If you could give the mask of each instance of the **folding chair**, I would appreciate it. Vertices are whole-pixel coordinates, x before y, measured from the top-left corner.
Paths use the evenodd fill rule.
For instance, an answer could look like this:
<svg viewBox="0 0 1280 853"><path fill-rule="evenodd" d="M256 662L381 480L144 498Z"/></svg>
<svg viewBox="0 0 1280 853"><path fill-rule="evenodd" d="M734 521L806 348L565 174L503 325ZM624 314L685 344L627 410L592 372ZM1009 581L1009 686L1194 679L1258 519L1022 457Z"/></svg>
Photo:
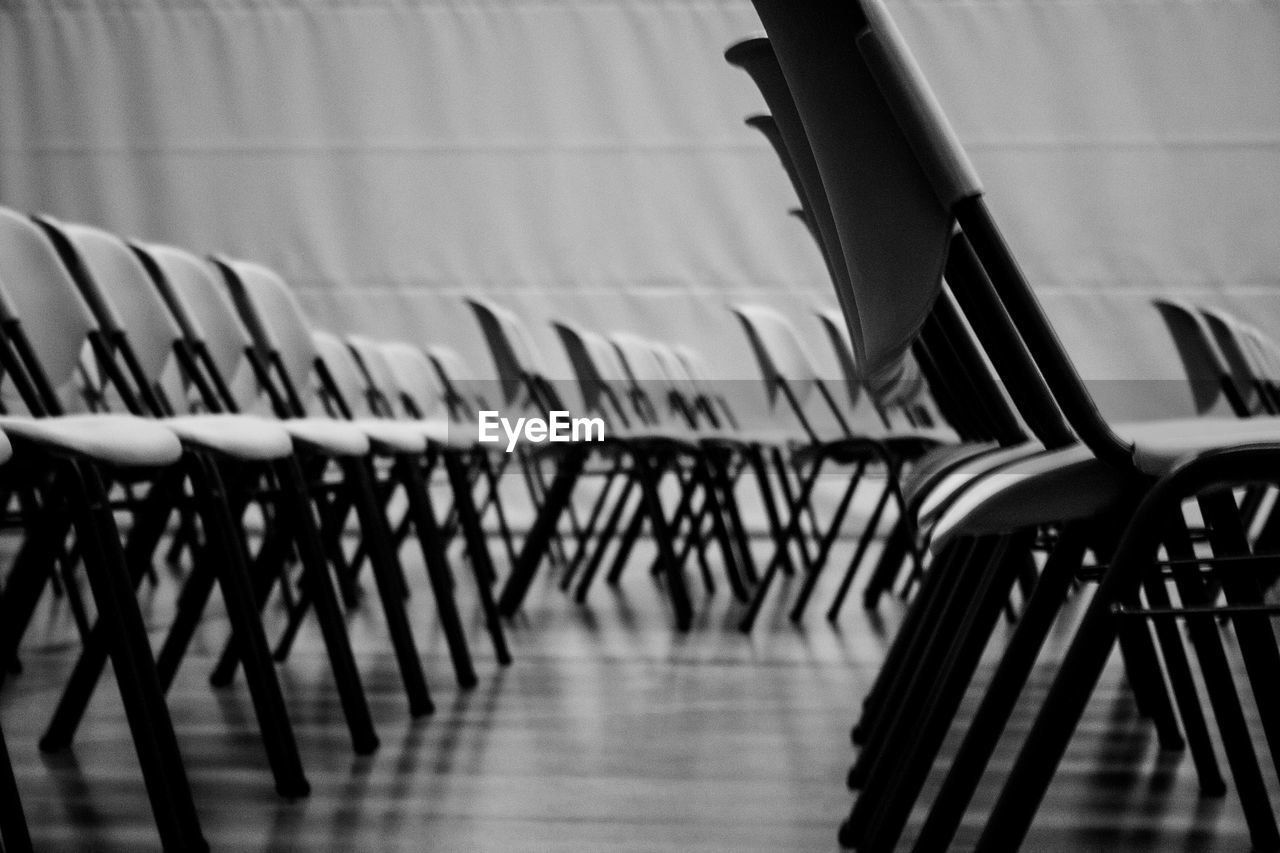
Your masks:
<svg viewBox="0 0 1280 853"><path fill-rule="evenodd" d="M130 414L159 418L184 444L184 464L170 477L157 479L137 513L125 552L134 584L140 584L151 564L175 507L187 501L182 480L187 480L203 533L192 571L184 586L175 625L194 625L216 582L222 592L236 645L244 650L250 691L277 789L283 796L302 796L310 791L255 603L247 563L247 546L239 523L245 507L238 496L256 469L260 472L291 456L288 433L268 421L250 417L211 415L179 415L161 387L162 377L175 358L180 334L134 253L116 236L92 227L62 224L46 217L36 219L64 262L63 270L49 264L25 286L66 293L70 303L77 289L95 316L95 360ZM68 747L107 660L103 647L105 623L90 630L86 643L41 744L46 751ZM158 655L157 668L162 688L169 689L191 635L176 626ZM32 243L45 238L33 222L25 233Z"/></svg>
<svg viewBox="0 0 1280 853"><path fill-rule="evenodd" d="M674 519L668 518L661 501L660 486L662 477L680 455L697 451L691 444L668 435L652 434L643 437L628 435L625 440L643 502L643 513L633 517L632 527L647 523L658 551L655 567L665 582L677 630L685 631L692 627L693 609L672 530L685 510L683 499ZM598 442L570 442L555 451L556 472L550 483L536 490L537 517L522 545L520 555L502 590L498 603L502 614L510 616L518 610L543 558L557 540L560 519L565 516L576 540L583 541L584 531L571 504L576 485L587 470L587 462L602 445ZM529 331L511 311L483 300L470 299L494 358L508 405L531 404L543 413L555 410L569 410L539 364ZM567 564L562 551L558 563Z"/></svg>
<svg viewBox="0 0 1280 853"><path fill-rule="evenodd" d="M1030 599L961 748L917 847L924 850L947 844L983 767L1089 541L1109 518L1112 530L1096 545L1111 560L977 847L979 851L1018 847L1114 643L1126 635L1112 607L1134 610L1142 586L1149 598L1167 597L1164 577L1143 577L1163 537L1173 559L1173 574L1191 614L1207 602L1202 578L1186 571L1201 561L1184 548L1182 499L1198 495L1215 532L1214 556L1247 556L1234 500L1223 484L1275 479L1275 426L1237 420L1129 426L1118 432L1103 420L1003 241L982 199L982 189L882 6L878 4L795 6L756 0L819 164L847 257L859 256L871 274L857 281L857 306L864 332L874 331L861 354L873 373L894 362L939 287L934 269L949 250L975 265L971 295L987 306L987 319L1007 317L1009 337L984 334L969 315L1028 423L1071 425L1049 438L1050 451L977 480L934 526L934 543L956 545L962 531L980 554L953 577L953 607L941 611L957 632L940 630L895 721L876 776L888 784L866 788L842 829L841 842L867 850L888 849L896 841L1012 580L1002 555L1037 526L1052 522L1066 525ZM1280 843L1217 631L1203 617L1187 620L1255 843L1270 848ZM1180 642L1155 621L1169 675L1204 786L1213 781L1201 750L1209 744ZM1252 681L1280 668L1280 653L1260 613L1230 613ZM1052 395L1053 408L1038 410L1036 387L1009 381L1014 339L1022 342ZM1146 713L1176 727L1164 688L1137 688L1160 673L1130 661L1129 675ZM1232 606L1255 607L1262 599L1250 578L1224 572L1217 575ZM892 243L872 244L887 228L902 238ZM1145 623L1129 637L1151 638ZM962 241L951 241L953 224L961 227ZM899 304L896 316L888 311L890 296Z"/></svg>
<svg viewBox="0 0 1280 853"><path fill-rule="evenodd" d="M730 532L729 519L737 514L732 495L721 490L724 461L692 420L692 411L682 410L678 419L657 404L647 388L637 381L637 360L643 357L647 366L639 371L648 377L666 376L652 343L635 335L615 334L609 340L597 332L559 321L555 325L573 364L588 407L610 419L608 454L614 459L583 531L590 537L607 502L613 482L621 474L625 485L605 522L578 586L577 598L582 601L625 512L629 497L637 486L642 496L624 529L606 579L615 585L651 510L644 499L646 473L637 467L637 460L643 453L656 461L658 478L669 472L677 481L680 499L668 525L678 566L683 567L691 553L696 553L707 593L713 594L716 587L708 560L705 527L709 520L713 537L718 544L726 576L736 597L746 599L749 579L741 565L742 555ZM667 395L662 402L678 402ZM660 558L654 569L663 570Z"/></svg>
<svg viewBox="0 0 1280 853"><path fill-rule="evenodd" d="M9 573L0 609L0 660L10 661L69 532L73 532L102 625L107 654L111 660L162 845L169 849L203 850L207 848L133 588L107 482L144 483L165 476L183 455L179 438L159 424L125 415L62 415L64 402L73 399L82 350L94 333L91 315L73 290L32 286L60 267L56 253L29 220L0 207L0 363L27 410L36 417L3 414L0 426L15 451L5 470L6 483L33 488L41 500L25 523L26 537Z"/></svg>
<svg viewBox="0 0 1280 853"><path fill-rule="evenodd" d="M373 468L374 457L391 460L394 477L413 501L414 523L422 545L438 614L454 666L457 683L466 689L478 683L440 546L440 538L425 498L425 486L416 475L426 444L426 431L418 425L370 417L342 420L354 415L326 367L334 363L321 357L315 338L295 295L275 272L259 264L220 257L215 258L247 329L261 369L259 381L277 388L275 398L285 403L281 413L287 426L295 418L304 418L324 403L318 390L326 390L332 409L330 425L352 427L370 441L372 453L346 459L342 479L356 490L330 506L340 520L345 506L367 504L371 509L360 517L367 553L372 557L376 548L381 553L374 565L376 578L380 563L386 568L386 588L378 587L387 611L397 610L396 621L406 620L400 586L394 579L401 576L388 521L377 500L377 475ZM398 657L417 659L410 631L397 641ZM330 353L350 361L350 354L340 342ZM319 380L320 389L311 381L314 373Z"/></svg>
<svg viewBox="0 0 1280 853"><path fill-rule="evenodd" d="M264 608L277 581L290 607L290 624L275 657L282 660L303 613L314 607L336 676L341 672L344 708L350 721L353 709L367 707L329 574L330 566L341 558L341 531L336 529L329 499L336 490L354 503L365 538L378 542L376 530L384 523L364 467L371 448L369 435L355 426L323 418L289 418L285 394L272 381L271 369L250 340L213 265L177 247L135 243L134 248L182 333L182 344L197 380L201 408L216 412L262 411L289 434L293 451L292 461L277 480L295 496L294 528L268 523L254 562L254 590L258 609ZM433 707L403 607L397 563L380 555L374 557L373 570L412 715L428 714ZM210 678L216 686L230 684L240 660L237 647L226 645ZM292 596L285 568L292 547L301 563L305 583L296 597ZM318 480L331 463L342 471L342 480L330 486ZM370 724L357 741L357 752L377 748Z"/></svg>
<svg viewBox="0 0 1280 853"><path fill-rule="evenodd" d="M395 466L389 486L401 486L408 500L410 514L429 566L434 563L435 571L429 571L437 600L452 601L444 539L428 496L428 485L435 463L442 458L454 495L453 503L464 537L469 562L475 578L480 603L497 660L504 666L512 661L490 587L496 576L472 492L469 455L476 449L473 441L463 443L459 428L451 438L449 425L433 420L414 420L386 417L391 411L377 412L368 402L373 399L388 400L384 384L390 381L390 366L382 362L382 353L376 348L364 347L363 369L349 345L328 332L313 331L325 397L336 407L336 413L374 431L396 426L418 437L413 451L403 444L394 455ZM370 376L381 376L383 384L365 384ZM383 497L384 508L391 501L392 493ZM395 541L389 528L386 537ZM262 309L262 299L254 303ZM446 613L457 609L444 608Z"/></svg>
<svg viewBox="0 0 1280 853"><path fill-rule="evenodd" d="M841 582L832 610L837 613L891 500L896 514L901 515L904 507L899 478L903 464L921 456L926 450L953 437L949 432L918 427L887 430L865 423L866 432L855 431L802 344L798 334L785 316L765 306L741 305L732 309L741 321L761 369L771 398L781 395L804 433L792 450L793 464L809 466L789 508L790 520L778 545L785 548L799 535L801 513L813 514L812 495L826 462L834 460L854 468L827 529L819 533L818 553L811 560L801 538L798 542L807 572L791 613L792 621L798 622L821 573L844 516L868 466L882 467L885 482ZM815 389L839 428L835 436L820 435L806 409ZM748 618L758 610L777 564L776 556L764 575ZM852 386L854 413L865 396L857 386Z"/></svg>

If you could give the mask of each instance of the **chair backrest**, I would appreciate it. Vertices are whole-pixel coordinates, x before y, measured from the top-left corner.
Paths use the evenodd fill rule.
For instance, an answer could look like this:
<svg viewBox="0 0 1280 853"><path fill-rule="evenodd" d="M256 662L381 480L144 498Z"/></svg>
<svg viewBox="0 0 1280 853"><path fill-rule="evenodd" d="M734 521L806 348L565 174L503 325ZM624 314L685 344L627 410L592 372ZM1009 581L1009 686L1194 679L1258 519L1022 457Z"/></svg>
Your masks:
<svg viewBox="0 0 1280 853"><path fill-rule="evenodd" d="M288 386L293 398L291 415L298 416L311 412L315 401L315 388L312 377L318 354L311 327L296 296L277 273L263 265L219 256L214 260L224 274L233 299L256 347L267 358L274 361Z"/></svg>
<svg viewBox="0 0 1280 853"><path fill-rule="evenodd" d="M773 125L782 144L775 149L789 173L795 175L803 213L811 230L817 240L852 337L852 343L859 369L866 363L855 290L850 283L850 270L845 260L838 229L818 165L806 138L803 124L769 40L757 37L738 42L725 51L725 60L747 72L761 92L770 111Z"/></svg>
<svg viewBox="0 0 1280 853"><path fill-rule="evenodd" d="M605 379L584 337L584 331L571 322L565 321L553 321L552 325L561 341L576 377L583 402L588 412L607 412Z"/></svg>
<svg viewBox="0 0 1280 853"><path fill-rule="evenodd" d="M11 209L0 207L0 319L7 339L19 332L29 346L36 365L27 365L28 372L37 371L44 376L31 377L40 388L31 389L36 396L24 394L24 403L37 414L57 414L72 406L77 397L81 357L96 326L92 312L72 280L47 234L31 219ZM11 350L17 343L11 339L8 345Z"/></svg>
<svg viewBox="0 0 1280 853"><path fill-rule="evenodd" d="M451 418L470 417L473 413L465 410L473 404L480 408L489 408L494 404L485 390L488 383L479 380L473 367L453 348L438 344L432 344L425 347L425 352L438 379ZM504 392L499 379L499 393Z"/></svg>
<svg viewBox="0 0 1280 853"><path fill-rule="evenodd" d="M69 269L98 320L99 327L115 338L113 346L128 349L123 355L132 361L141 375L133 377L144 389L155 389L176 370L176 347L183 339L182 332L137 254L119 237L102 229L82 224L65 224L48 217L40 217L39 221L54 238L56 244L63 243ZM165 403L183 408L171 387Z"/></svg>
<svg viewBox="0 0 1280 853"><path fill-rule="evenodd" d="M940 270L955 255L961 268L974 274L956 295L1001 375L1018 370L1020 382L1009 388L1026 419L1049 446L1063 446L1078 437L1101 459L1132 472L1132 444L1120 438L1104 418L985 205L982 187L886 10L878 0L792 4L776 0L754 0L790 89L826 186L856 293L870 370L888 361L908 344L940 289ZM949 238L958 224L957 244Z"/></svg>
<svg viewBox="0 0 1280 853"><path fill-rule="evenodd" d="M746 125L760 132L767 140L777 156L801 204L799 211L803 216L807 208L806 201L806 192L796 168L775 121L771 115L763 114L749 116L743 121Z"/></svg>
<svg viewBox="0 0 1280 853"><path fill-rule="evenodd" d="M388 360L384 342L362 335L347 335L345 340L363 375L371 409L378 414L386 416L416 416L416 407L410 408L405 405L405 397L401 392L393 369ZM425 357L418 351L419 356L425 361Z"/></svg>
<svg viewBox="0 0 1280 853"><path fill-rule="evenodd" d="M341 338L328 331L314 329L311 334L317 358L328 381L321 384L325 396L330 398L331 408L329 413L335 416L353 418L374 416L370 403L368 383L352 351Z"/></svg>
<svg viewBox="0 0 1280 853"><path fill-rule="evenodd" d="M1202 308L1198 313L1204 324L1210 345L1215 345L1225 368L1225 379L1229 381L1239 399L1240 415L1247 415L1253 412L1258 402L1256 383L1266 374L1265 359L1249 329L1236 318L1225 311L1212 308Z"/></svg>
<svg viewBox="0 0 1280 853"><path fill-rule="evenodd" d="M699 393L697 385L687 366L670 343L655 340L650 342L650 346L654 353L655 357L662 366L673 391L690 400L694 399Z"/></svg>
<svg viewBox="0 0 1280 853"><path fill-rule="evenodd" d="M1220 347L1221 339L1210 330L1207 319L1192 306L1178 299L1159 298L1153 300L1153 304L1169 332L1191 386L1195 408L1202 413L1213 409L1222 394L1224 380L1239 384L1240 389L1247 389L1249 380L1229 373L1225 354Z"/></svg>
<svg viewBox="0 0 1280 853"><path fill-rule="evenodd" d="M522 393L528 389L529 380L534 377L545 378L541 360L537 355L531 334L525 325L513 311L490 300L476 297L468 297L465 302L470 306L480 325L493 359L501 385L504 402L508 405L516 405L521 399Z"/></svg>
<svg viewBox="0 0 1280 853"><path fill-rule="evenodd" d="M742 304L729 307L741 323L763 375L772 403L785 385L797 406L807 402L819 379L819 372L802 344L798 333L787 317L767 306L752 304Z"/></svg>
<svg viewBox="0 0 1280 853"><path fill-rule="evenodd" d="M950 209L954 193L936 194L929 169L921 164L868 63L851 60L856 50L888 44L894 61L888 65L914 82L919 74L890 24L866 38L859 33L857 4L806 4L801 12L792 4L763 0L757 5L817 164L838 236L830 245L841 247L851 293L840 297L847 317L854 306L850 325L861 332L854 340L859 365L865 377L893 371L919 332L939 292L952 226ZM978 184L957 145L961 162L938 164L939 173L954 178L962 195ZM933 126L953 138L926 87L919 87L923 103L914 104ZM784 134L786 129L771 101L770 107ZM801 146L787 144L792 153Z"/></svg>
<svg viewBox="0 0 1280 853"><path fill-rule="evenodd" d="M856 405L861 398L864 383L860 380L850 339L843 315L837 311L829 309L820 309L816 314L824 330L845 379L845 386L850 398L851 405Z"/></svg>
<svg viewBox="0 0 1280 853"><path fill-rule="evenodd" d="M442 413L444 389L437 369L423 350L406 342L393 341L381 343L380 347L396 388L402 397L410 402L416 416L424 418L434 417ZM444 350L456 358L457 354L449 350Z"/></svg>
<svg viewBox="0 0 1280 853"><path fill-rule="evenodd" d="M152 281L167 304L177 324L190 344L208 358L207 368L224 388L231 410L249 412L265 405L262 391L248 356L252 341L232 302L231 297L212 263L181 248L158 244L134 242L133 248L151 275Z"/></svg>
<svg viewBox="0 0 1280 853"><path fill-rule="evenodd" d="M652 350L647 339L641 335L624 331L616 331L608 334L608 340L617 353L629 379L636 385L663 381L666 377L666 372Z"/></svg>

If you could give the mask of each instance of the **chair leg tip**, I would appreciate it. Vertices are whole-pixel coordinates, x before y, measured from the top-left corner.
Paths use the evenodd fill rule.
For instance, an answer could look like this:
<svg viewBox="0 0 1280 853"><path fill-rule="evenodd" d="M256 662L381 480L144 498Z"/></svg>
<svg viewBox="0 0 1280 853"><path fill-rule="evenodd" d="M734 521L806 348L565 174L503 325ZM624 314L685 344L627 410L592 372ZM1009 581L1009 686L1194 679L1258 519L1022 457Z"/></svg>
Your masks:
<svg viewBox="0 0 1280 853"><path fill-rule="evenodd" d="M304 779L300 779L292 782L277 784L276 789L277 793L281 798L288 799L300 799L308 797L311 792L311 787L308 781Z"/></svg>

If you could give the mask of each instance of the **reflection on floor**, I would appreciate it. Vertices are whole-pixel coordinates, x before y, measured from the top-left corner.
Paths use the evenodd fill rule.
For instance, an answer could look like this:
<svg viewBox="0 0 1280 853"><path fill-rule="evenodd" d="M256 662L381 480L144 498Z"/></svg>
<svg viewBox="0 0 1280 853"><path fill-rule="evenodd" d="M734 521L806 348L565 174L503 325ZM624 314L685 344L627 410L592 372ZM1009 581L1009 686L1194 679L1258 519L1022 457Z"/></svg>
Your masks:
<svg viewBox="0 0 1280 853"><path fill-rule="evenodd" d="M226 627L213 615L197 639L169 699L207 834L215 850L659 851L835 851L835 828L851 802L841 782L853 755L847 732L902 610L898 601L886 601L877 619L850 605L836 630L821 617L837 573L825 578L802 630L791 625L777 595L748 639L732 627L740 610L724 585L704 602L693 632L677 637L645 559L635 559L617 590L599 583L587 607L576 607L543 576L509 632L517 662L505 671L494 665L473 607L468 604L481 683L468 693L456 690L419 561L405 549L417 630L438 710L433 717L412 723L372 596L350 621L383 746L372 758L354 758L321 655L319 634L310 625L281 672L313 792L305 801L283 801L276 796L261 753L244 684L214 692L206 680ZM1243 818L1234 799L1200 800L1189 757L1160 755L1150 730L1138 720L1113 664L1024 848L1030 851L1240 850L1249 847ZM105 679L71 753L42 757L35 744L71 663L75 640L69 616L55 605L40 614L22 656L25 669L0 691L0 709L37 848L124 849L155 846L156 838L113 684ZM1042 665L958 840L970 843L1046 687L1050 670ZM152 624L167 625L174 582L166 580L146 599ZM465 595L470 573L458 574Z"/></svg>

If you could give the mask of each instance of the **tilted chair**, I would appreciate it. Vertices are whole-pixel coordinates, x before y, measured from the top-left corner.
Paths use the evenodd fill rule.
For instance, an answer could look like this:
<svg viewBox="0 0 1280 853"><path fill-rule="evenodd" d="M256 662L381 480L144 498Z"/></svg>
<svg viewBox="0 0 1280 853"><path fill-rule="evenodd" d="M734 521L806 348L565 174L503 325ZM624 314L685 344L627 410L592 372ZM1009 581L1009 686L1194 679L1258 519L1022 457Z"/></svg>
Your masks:
<svg viewBox="0 0 1280 853"><path fill-rule="evenodd" d="M884 10L878 3L796 7L756 0L827 187L845 255L874 259L880 273L859 278L855 299L863 327L877 333L862 355L874 373L897 358L916 321L912 307L926 308L938 285L925 266L931 256L960 253L990 278L974 276L974 296L994 318L1008 318L1007 336L972 323L1029 423L1064 426L1047 434L1050 451L976 480L934 527L934 543L951 547L964 535L996 556L1043 523L1066 525L971 724L934 810L917 844L919 850L947 844L1080 560L1082 533L1097 537L1108 519L1111 541L1096 544L1111 560L979 842L979 851L1018 847L1105 662L1129 618L1117 618L1115 607L1134 613L1141 587L1161 613L1166 579L1147 573L1163 538L1184 605L1211 606L1195 563L1248 555L1234 498L1222 485L1275 480L1280 454L1275 427L1248 419L1124 426L1119 432L1103 420L997 230L974 174ZM887 849L896 841L987 637L1010 578L1005 560L967 560L953 580L953 605L940 611L959 632L939 631L896 715L875 776L888 784L866 787L842 831L842 842L860 849ZM1280 842L1216 628L1203 618L1186 621L1256 845L1272 847ZM1154 622L1203 785L1214 788L1202 748L1209 744L1185 661L1177 664L1181 640ZM1252 682L1280 669L1280 652L1261 614L1229 611ZM1214 532L1214 558L1198 561L1187 546L1180 504L1197 496ZM1007 380L1019 340L1051 395L1052 408L1038 409L1036 387ZM1230 604L1247 607L1262 599L1254 578L1233 571L1216 573ZM1173 719L1164 690L1147 687L1138 691L1143 710L1166 729ZM884 227L909 236L890 247L873 245ZM1130 660L1129 675L1134 686L1157 675ZM896 317L885 314L890 297L900 305ZM951 240L952 225L958 225L964 241ZM1145 625L1130 635L1150 638Z"/></svg>

